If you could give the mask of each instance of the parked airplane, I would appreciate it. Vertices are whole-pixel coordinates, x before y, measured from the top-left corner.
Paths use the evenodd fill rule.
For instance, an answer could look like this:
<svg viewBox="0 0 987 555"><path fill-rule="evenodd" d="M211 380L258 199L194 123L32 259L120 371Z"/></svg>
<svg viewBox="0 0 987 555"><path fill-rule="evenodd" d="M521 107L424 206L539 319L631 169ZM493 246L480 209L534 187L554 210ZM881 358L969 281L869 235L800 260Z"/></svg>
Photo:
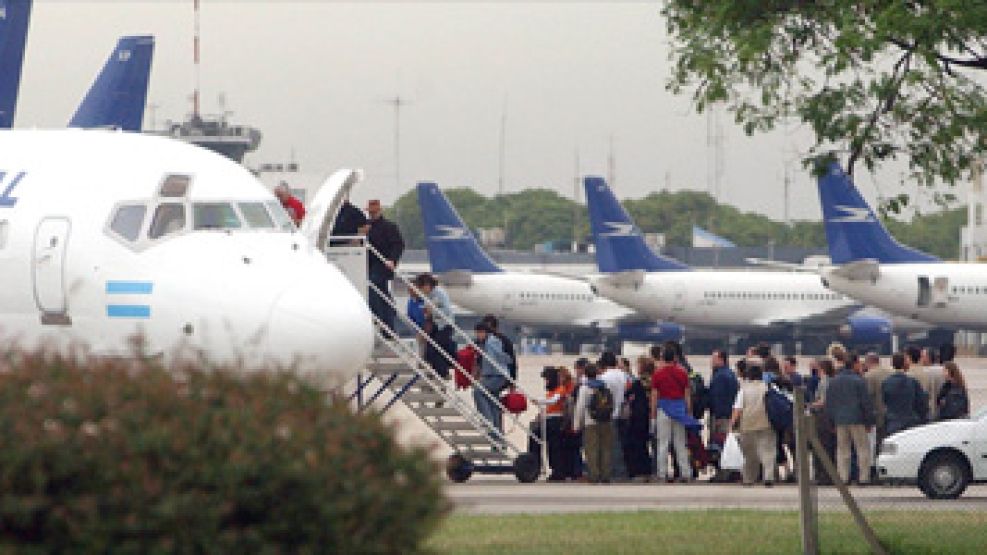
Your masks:
<svg viewBox="0 0 987 555"><path fill-rule="evenodd" d="M846 174L835 162L818 182L827 238L833 266L820 269L824 283L831 289L892 313L953 329L987 330L987 265L971 263L946 263L933 256L900 244L887 231Z"/></svg>
<svg viewBox="0 0 987 555"><path fill-rule="evenodd" d="M693 270L680 262L655 254L646 243L642 234L601 177L587 177L584 181L598 266L603 275L591 278L595 287L601 295L654 318L696 327L748 334L755 339L787 338L795 332L826 329L833 330L840 326L849 326L849 336L871 336L887 323L869 317L848 320L849 316L860 308L860 304L844 295L827 290L815 275L802 273L754 270L744 271L709 271Z"/></svg>
<svg viewBox="0 0 987 555"><path fill-rule="evenodd" d="M32 0L0 0L0 129L8 129L12 127L16 110L25 48L32 4Z"/></svg>
<svg viewBox="0 0 987 555"><path fill-rule="evenodd" d="M481 247L473 234L435 183L418 183L418 198L423 220L427 248L432 271L439 275L454 303L477 314L491 313L521 324L558 327L607 327L616 324L618 336L629 340L660 341L682 337L682 327L643 318L627 308L596 295L587 281L558 275L506 271L495 263Z"/></svg>
<svg viewBox="0 0 987 555"><path fill-rule="evenodd" d="M88 128L115 128L127 131L141 131L145 108L152 60L155 42L153 36L126 36L121 38L74 115L69 123L69 127Z"/></svg>
<svg viewBox="0 0 987 555"><path fill-rule="evenodd" d="M100 355L127 355L134 335L143 334L149 354L180 355L190 349L218 362L243 362L249 367L294 365L299 371L330 373L341 379L362 368L372 350L373 336L369 312L361 296L335 266L329 264L307 239L288 225L287 215L269 191L249 171L217 154L172 139L114 131L66 129L0 131L0 313L0 335L25 347L81 345Z"/></svg>

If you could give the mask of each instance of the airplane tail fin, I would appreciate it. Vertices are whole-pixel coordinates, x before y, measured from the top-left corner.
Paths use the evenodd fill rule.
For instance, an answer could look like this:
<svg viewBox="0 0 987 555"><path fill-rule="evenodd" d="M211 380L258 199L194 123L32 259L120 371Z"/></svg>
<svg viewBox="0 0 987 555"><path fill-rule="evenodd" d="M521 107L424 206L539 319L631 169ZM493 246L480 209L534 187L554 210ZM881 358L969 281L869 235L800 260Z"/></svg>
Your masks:
<svg viewBox="0 0 987 555"><path fill-rule="evenodd" d="M88 128L110 127L130 131L140 131L142 127L155 41L153 36L128 36L120 39L100 73L69 123L69 127Z"/></svg>
<svg viewBox="0 0 987 555"><path fill-rule="evenodd" d="M32 4L32 0L0 0L0 128L12 128L19 90L26 42Z"/></svg>
<svg viewBox="0 0 987 555"><path fill-rule="evenodd" d="M830 164L826 174L818 179L818 187L831 259L834 264L845 264L861 260L870 259L886 264L924 262L938 262L937 258L901 244L893 238L861 195L848 175L835 162Z"/></svg>
<svg viewBox="0 0 987 555"><path fill-rule="evenodd" d="M688 266L674 260L656 254L646 243L642 234L606 183L604 179L599 177L585 177L584 182L593 238L596 248L596 261L601 272L612 273L637 270L652 272L661 271L678 271L689 270Z"/></svg>
<svg viewBox="0 0 987 555"><path fill-rule="evenodd" d="M418 199L423 221L428 254L433 272L440 273L465 270L477 273L496 273L502 271L481 247L474 236L448 200L435 183L418 183Z"/></svg>

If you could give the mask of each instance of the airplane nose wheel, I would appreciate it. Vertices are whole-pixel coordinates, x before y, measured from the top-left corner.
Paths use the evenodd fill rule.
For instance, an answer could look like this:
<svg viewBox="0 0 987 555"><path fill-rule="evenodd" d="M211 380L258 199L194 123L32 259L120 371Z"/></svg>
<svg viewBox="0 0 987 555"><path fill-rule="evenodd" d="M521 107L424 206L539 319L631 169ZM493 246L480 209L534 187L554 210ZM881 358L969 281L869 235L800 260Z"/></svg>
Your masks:
<svg viewBox="0 0 987 555"><path fill-rule="evenodd" d="M446 473L448 478L455 483L464 483L470 478L474 470L472 462L459 454L453 454L447 459L446 466Z"/></svg>

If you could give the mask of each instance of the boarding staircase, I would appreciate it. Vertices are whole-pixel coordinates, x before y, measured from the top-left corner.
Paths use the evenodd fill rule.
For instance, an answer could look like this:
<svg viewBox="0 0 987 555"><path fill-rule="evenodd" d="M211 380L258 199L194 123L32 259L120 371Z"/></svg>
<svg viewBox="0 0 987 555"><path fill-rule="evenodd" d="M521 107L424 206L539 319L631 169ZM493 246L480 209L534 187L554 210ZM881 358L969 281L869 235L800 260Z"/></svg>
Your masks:
<svg viewBox="0 0 987 555"><path fill-rule="evenodd" d="M453 384L445 380L426 362L418 339L393 337L378 318L374 316L376 340L374 352L364 375L358 375L355 390L350 397L361 411L373 406L384 412L400 401L440 438L453 452L446 464L446 474L452 481L465 482L474 473L499 474L514 474L520 482L534 482L542 472L541 460L545 460L545 429L539 434L534 433L515 415L508 412L498 396L483 387L477 379L459 365L455 357L443 352L433 340L397 306L394 300L364 278L369 293L379 294L395 309L396 317L426 342L443 354L451 365L450 372L461 371L471 382L470 397L456 391ZM538 448L538 453L530 453L526 445L516 443L475 409L473 395L484 395L500 407L505 422L525 431L527 436ZM526 397L529 406L534 406L533 399L512 379L506 369L495 363L495 367L504 375L510 388ZM421 297L433 312L438 308L406 278L397 274L396 280ZM459 343L466 343L481 351L468 334L453 323L453 338ZM358 241L367 255L384 259L378 251L358 238L345 238ZM326 251L333 260L332 246ZM359 263L349 267L358 270Z"/></svg>

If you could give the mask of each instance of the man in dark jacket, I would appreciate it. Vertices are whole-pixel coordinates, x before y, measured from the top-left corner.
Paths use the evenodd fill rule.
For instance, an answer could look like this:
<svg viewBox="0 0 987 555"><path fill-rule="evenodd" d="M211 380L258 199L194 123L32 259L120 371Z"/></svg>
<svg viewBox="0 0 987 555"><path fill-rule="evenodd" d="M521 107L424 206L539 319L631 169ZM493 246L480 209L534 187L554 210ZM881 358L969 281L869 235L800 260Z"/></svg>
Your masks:
<svg viewBox="0 0 987 555"><path fill-rule="evenodd" d="M835 426L837 439L837 467L841 480L845 483L849 482L852 456L851 443L856 452L859 469L870 469L872 457L868 436L875 423L875 411L864 379L849 366L844 366L829 382L825 398L825 409ZM870 477L868 472L860 472L860 485L868 485Z"/></svg>
<svg viewBox="0 0 987 555"><path fill-rule="evenodd" d="M886 435L890 435L918 425L924 422L928 409L928 403L926 395L918 381L906 373L907 363L903 354L898 353L892 356L893 373L883 380L881 387L881 393L885 407L885 425Z"/></svg>
<svg viewBox="0 0 987 555"><path fill-rule="evenodd" d="M379 199L368 202L367 212L370 219L370 226L367 236L368 243L379 253L380 257L371 252L368 256L368 278L377 290L369 290L369 305L373 314L383 322L386 332L393 336L395 312L389 286L405 246L398 226L384 217Z"/></svg>
<svg viewBox="0 0 987 555"><path fill-rule="evenodd" d="M511 379L516 381L518 368L514 344L508 337L499 331L498 324L498 319L492 314L486 314L482 321L490 328L492 333L500 339L503 345L503 349L509 360L507 369L509 372Z"/></svg>
<svg viewBox="0 0 987 555"><path fill-rule="evenodd" d="M710 429L710 434L725 434L729 432L728 427L737 393L739 389L739 382L729 365L728 356L725 351L718 350L713 352L711 363L713 369L709 386L709 412L711 424Z"/></svg>

